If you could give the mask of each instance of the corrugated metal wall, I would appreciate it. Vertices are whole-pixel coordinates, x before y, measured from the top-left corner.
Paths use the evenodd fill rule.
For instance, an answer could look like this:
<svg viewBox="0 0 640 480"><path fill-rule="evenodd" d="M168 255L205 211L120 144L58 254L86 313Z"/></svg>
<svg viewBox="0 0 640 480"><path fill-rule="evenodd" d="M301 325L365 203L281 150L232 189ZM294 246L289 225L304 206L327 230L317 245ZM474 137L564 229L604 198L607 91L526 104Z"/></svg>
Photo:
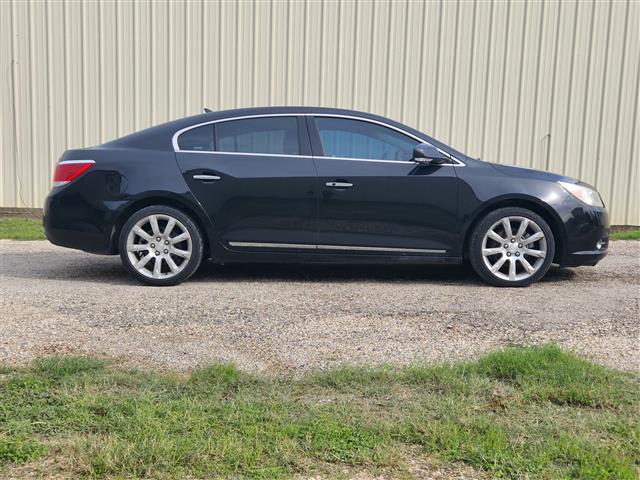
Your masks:
<svg viewBox="0 0 640 480"><path fill-rule="evenodd" d="M640 2L632 1L492 2L345 1L133 2L30 2L13 0L0 3L1 119L0 206L40 206L49 188L53 165L63 149L94 145L147 126L200 111L204 105L213 109L258 105L316 105L346 107L374 112L405 122L475 156L494 161L540 168L575 176L598 186L617 224L640 224L638 121L640 78Z"/></svg>

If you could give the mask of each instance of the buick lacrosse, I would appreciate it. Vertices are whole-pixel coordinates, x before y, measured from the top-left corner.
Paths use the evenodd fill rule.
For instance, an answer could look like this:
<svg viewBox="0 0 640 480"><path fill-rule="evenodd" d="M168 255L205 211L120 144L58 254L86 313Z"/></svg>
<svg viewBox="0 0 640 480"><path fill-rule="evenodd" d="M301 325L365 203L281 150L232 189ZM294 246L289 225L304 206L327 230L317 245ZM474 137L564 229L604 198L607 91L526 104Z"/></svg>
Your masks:
<svg viewBox="0 0 640 480"><path fill-rule="evenodd" d="M389 119L362 112L323 108L272 107L210 112L152 127L95 147L66 151L56 165L52 191L46 199L43 218L47 239L57 245L102 254L119 254L126 269L141 281L150 285L175 285L192 276L204 258L216 262L270 262L366 264L459 264L467 259L481 278L496 286L526 286L542 278L553 262L563 266L595 265L606 255L608 244L608 214L596 189L566 176L475 160L419 131Z"/></svg>

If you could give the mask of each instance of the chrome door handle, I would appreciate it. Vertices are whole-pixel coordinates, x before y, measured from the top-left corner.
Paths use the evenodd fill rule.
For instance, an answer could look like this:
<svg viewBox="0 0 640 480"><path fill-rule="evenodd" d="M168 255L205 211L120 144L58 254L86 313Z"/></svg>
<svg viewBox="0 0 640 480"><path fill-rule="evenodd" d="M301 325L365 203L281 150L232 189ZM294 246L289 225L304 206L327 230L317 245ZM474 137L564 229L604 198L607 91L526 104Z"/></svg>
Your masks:
<svg viewBox="0 0 640 480"><path fill-rule="evenodd" d="M221 178L220 176L212 175L208 175L202 174L200 175L193 175L193 178L197 180L210 181L216 180L220 180Z"/></svg>
<svg viewBox="0 0 640 480"><path fill-rule="evenodd" d="M349 188L353 187L353 183L343 182L327 182L326 185L327 187L336 188Z"/></svg>

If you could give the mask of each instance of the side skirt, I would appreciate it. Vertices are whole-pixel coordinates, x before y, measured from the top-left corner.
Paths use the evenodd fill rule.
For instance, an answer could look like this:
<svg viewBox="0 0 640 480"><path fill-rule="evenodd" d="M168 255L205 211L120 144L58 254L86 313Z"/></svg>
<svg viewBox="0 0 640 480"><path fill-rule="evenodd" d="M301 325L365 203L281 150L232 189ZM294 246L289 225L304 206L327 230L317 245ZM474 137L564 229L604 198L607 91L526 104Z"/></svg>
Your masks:
<svg viewBox="0 0 640 480"><path fill-rule="evenodd" d="M343 253L339 254L333 253L312 253L266 252L257 252L253 251L241 252L226 251L223 257L215 257L211 259L215 263L289 263L312 264L323 264L327 263L338 264L387 265L409 265L414 264L457 265L462 263L462 257L438 255L429 255L407 254L397 255Z"/></svg>

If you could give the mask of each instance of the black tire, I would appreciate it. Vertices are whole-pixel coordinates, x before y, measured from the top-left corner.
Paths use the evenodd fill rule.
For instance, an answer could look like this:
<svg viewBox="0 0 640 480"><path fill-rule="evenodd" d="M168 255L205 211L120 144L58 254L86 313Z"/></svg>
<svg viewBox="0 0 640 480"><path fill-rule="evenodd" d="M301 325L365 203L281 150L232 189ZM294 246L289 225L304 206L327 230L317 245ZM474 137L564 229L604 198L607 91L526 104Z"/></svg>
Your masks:
<svg viewBox="0 0 640 480"><path fill-rule="evenodd" d="M502 287L525 287L541 279L549 270L555 254L555 240L551 229L545 220L535 212L521 207L508 207L498 209L489 213L478 222L471 233L468 255L472 266L478 275L489 284ZM486 264L482 251L483 247L483 241L490 228L506 217L523 217L536 223L544 234L546 245L546 255L535 272L526 278L514 280L499 278L500 270L495 275ZM511 262L518 264L515 257L511 258L511 238L510 238L504 254L509 250L509 257L506 262L508 268ZM521 275L527 274L520 260ZM525 255L518 252L518 256L522 255L522 259L525 259ZM508 274L502 273L503 277ZM520 242L516 240L516 245ZM498 252L497 256L502 255Z"/></svg>
<svg viewBox="0 0 640 480"><path fill-rule="evenodd" d="M142 209L134 213L122 227L119 238L119 250L121 259L125 269L141 282L153 286L169 286L178 284L186 280L195 273L201 263L203 255L203 245L202 234L193 220L185 213L174 208L162 205L154 205ZM189 258L174 261L174 269L178 261L187 263L178 265L179 271L175 274L165 270L170 270L168 260L160 261L161 266L165 271L160 278L153 278L140 272L133 264L131 256L141 255L140 260L144 252L139 254L128 252L127 243L130 232L137 223L150 215L167 216L177 220L176 224L179 229L184 228L188 232L191 250ZM170 250L163 250L165 239L154 254L166 252ZM159 261L152 256L148 260L149 263ZM152 255L152 250L147 254ZM139 245L147 245L142 243Z"/></svg>

